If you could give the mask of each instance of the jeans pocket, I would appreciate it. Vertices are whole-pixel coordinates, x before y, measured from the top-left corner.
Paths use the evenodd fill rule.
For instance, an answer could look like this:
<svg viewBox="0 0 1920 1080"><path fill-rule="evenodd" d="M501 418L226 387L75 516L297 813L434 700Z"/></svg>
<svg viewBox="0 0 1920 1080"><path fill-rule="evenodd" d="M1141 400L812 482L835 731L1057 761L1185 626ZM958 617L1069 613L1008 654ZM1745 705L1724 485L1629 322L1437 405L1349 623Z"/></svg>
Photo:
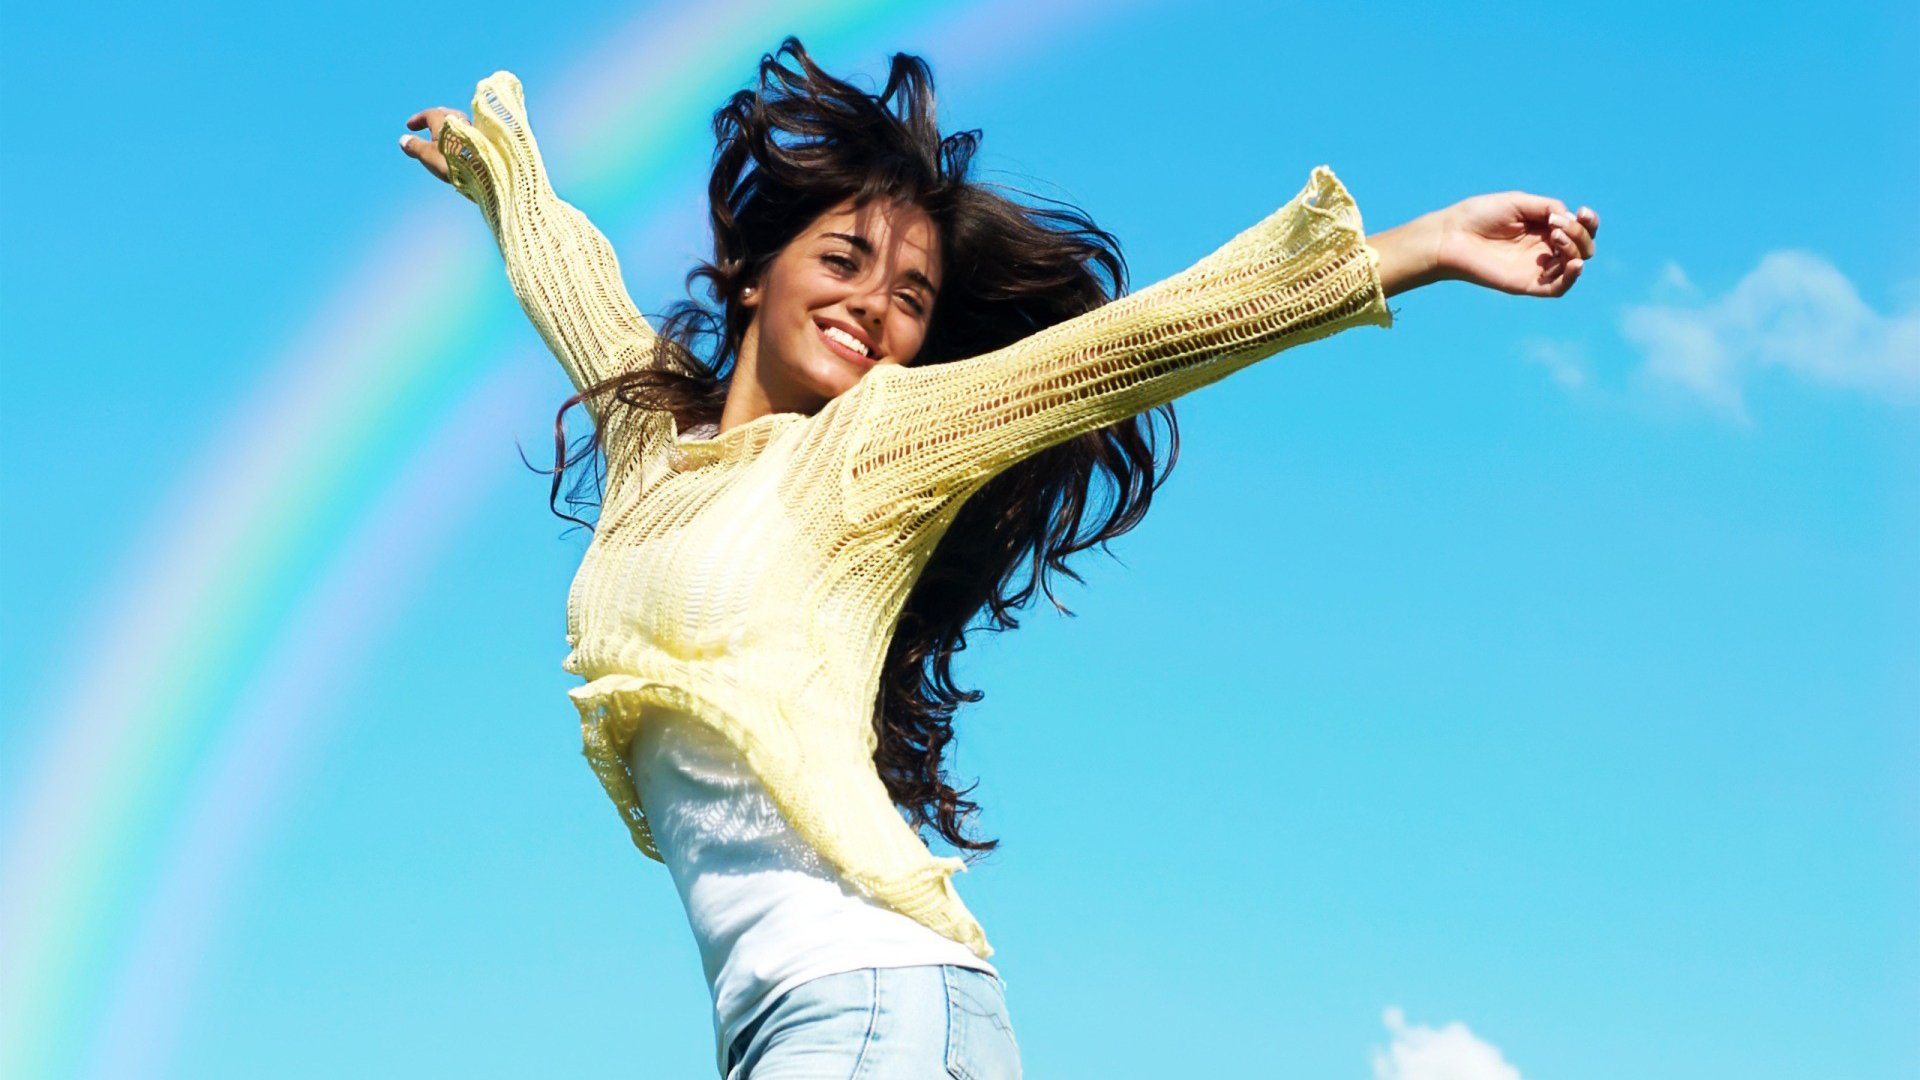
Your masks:
<svg viewBox="0 0 1920 1080"><path fill-rule="evenodd" d="M729 1054L733 1066L724 1075L730 1080L767 1071L789 1076L796 1067L825 1068L839 1076L857 1075L872 1046L873 1029L880 1012L879 972L872 968L862 968L813 978L781 994L737 1035Z"/></svg>
<svg viewBox="0 0 1920 1080"><path fill-rule="evenodd" d="M950 965L945 968L948 997L948 1022L947 1071L954 1080L1018 1080L1021 1076L1020 1050L1015 1038L1001 985L996 978L982 971Z"/></svg>

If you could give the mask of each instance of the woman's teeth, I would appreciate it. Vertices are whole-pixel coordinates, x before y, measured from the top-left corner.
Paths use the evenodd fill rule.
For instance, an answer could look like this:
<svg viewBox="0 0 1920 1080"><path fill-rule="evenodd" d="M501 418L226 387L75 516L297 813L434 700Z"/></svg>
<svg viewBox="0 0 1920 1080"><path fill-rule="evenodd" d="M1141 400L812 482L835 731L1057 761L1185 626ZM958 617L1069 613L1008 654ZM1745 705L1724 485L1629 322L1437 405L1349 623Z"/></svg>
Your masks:
<svg viewBox="0 0 1920 1080"><path fill-rule="evenodd" d="M820 329L823 335L855 352L864 357L871 356L866 346L850 334L836 327L824 326Z"/></svg>

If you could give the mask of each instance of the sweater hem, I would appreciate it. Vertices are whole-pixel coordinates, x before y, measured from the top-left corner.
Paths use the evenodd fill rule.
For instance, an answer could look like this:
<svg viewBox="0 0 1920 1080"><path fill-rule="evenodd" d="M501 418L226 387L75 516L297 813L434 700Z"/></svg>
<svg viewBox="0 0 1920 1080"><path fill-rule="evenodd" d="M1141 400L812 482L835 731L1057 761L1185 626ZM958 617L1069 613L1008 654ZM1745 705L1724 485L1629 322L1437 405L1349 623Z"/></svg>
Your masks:
<svg viewBox="0 0 1920 1080"><path fill-rule="evenodd" d="M803 757L797 744L771 745L753 730L737 722L704 695L686 688L689 679L662 680L627 674L609 674L567 691L581 717L584 755L626 823L636 848L652 860L664 863L645 816L626 756L647 708L671 708L710 728L733 746L760 780L790 825L854 890L970 949L982 961L994 952L979 924L968 911L950 877L969 868L961 857L936 857L914 838L923 856L917 866L893 874L849 862L813 828L807 816L793 814L793 804L805 802L805 796L780 783L768 783L767 762L795 761ZM770 732L785 732L783 725L761 725Z"/></svg>

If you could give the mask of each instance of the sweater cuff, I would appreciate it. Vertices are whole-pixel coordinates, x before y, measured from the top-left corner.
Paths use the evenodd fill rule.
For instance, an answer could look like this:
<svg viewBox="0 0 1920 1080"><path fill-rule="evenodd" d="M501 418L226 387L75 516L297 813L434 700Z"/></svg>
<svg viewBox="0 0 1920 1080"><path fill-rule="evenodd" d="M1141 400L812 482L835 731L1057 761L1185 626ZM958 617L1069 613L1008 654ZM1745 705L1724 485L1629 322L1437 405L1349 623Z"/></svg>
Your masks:
<svg viewBox="0 0 1920 1080"><path fill-rule="evenodd" d="M511 184L541 192L551 191L526 114L523 87L512 71L499 70L479 81L471 102L471 121L450 115L443 123L437 145L449 166L449 179L462 194L484 207L497 206L506 185Z"/></svg>
<svg viewBox="0 0 1920 1080"><path fill-rule="evenodd" d="M1363 256L1370 302L1361 310L1359 322L1391 329L1393 320L1380 274L1380 254L1367 240L1357 202L1329 166L1322 164L1313 169L1300 203L1303 209L1314 216L1316 232L1336 237L1340 245Z"/></svg>
<svg viewBox="0 0 1920 1080"><path fill-rule="evenodd" d="M493 178L498 168L489 163L483 150L484 140L471 125L450 114L443 122L436 143L436 148L447 163L449 181L456 190L471 201L484 206L490 203L496 189Z"/></svg>

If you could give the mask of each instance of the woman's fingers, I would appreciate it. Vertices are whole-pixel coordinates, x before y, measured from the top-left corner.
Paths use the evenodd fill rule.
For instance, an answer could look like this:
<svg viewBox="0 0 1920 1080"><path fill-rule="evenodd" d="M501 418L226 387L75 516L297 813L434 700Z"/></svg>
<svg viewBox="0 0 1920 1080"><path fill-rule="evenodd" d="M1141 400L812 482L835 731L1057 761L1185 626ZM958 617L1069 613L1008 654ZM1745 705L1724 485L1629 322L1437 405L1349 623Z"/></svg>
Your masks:
<svg viewBox="0 0 1920 1080"><path fill-rule="evenodd" d="M436 178L445 181L450 179L444 156L434 149L432 144L417 136L401 135L400 140L401 149L408 155L421 162Z"/></svg>
<svg viewBox="0 0 1920 1080"><path fill-rule="evenodd" d="M1570 256L1583 259L1591 256L1594 249L1593 239L1587 226L1578 217L1557 212L1549 217L1549 224L1569 238L1574 249Z"/></svg>
<svg viewBox="0 0 1920 1080"><path fill-rule="evenodd" d="M1569 260L1556 252L1551 252L1543 257L1538 278L1539 285L1551 287L1552 283L1566 273L1569 265Z"/></svg>
<svg viewBox="0 0 1920 1080"><path fill-rule="evenodd" d="M440 129L448 116L459 116L464 120L466 115L458 110L447 107L433 107L419 112L408 118L405 125L412 130L426 129L428 133L427 139L437 141Z"/></svg>
<svg viewBox="0 0 1920 1080"><path fill-rule="evenodd" d="M1576 260L1551 259L1543 269L1537 281L1537 290L1535 294L1556 297L1566 292L1579 277L1584 267L1584 262Z"/></svg>
<svg viewBox="0 0 1920 1080"><path fill-rule="evenodd" d="M399 145L403 152L422 163L437 179L448 181L450 176L445 158L437 148L437 142L442 110L425 110L407 119L407 127L414 130L425 128L428 132L428 137L402 134L399 138Z"/></svg>
<svg viewBox="0 0 1920 1080"><path fill-rule="evenodd" d="M424 129L427 133L425 137L402 135L398 139L402 151L422 162L434 176L444 181L451 179L445 156L438 149L440 133L449 116L458 116L465 120L465 114L458 110L446 107L434 107L420 111L407 119L406 126L411 130L418 131Z"/></svg>
<svg viewBox="0 0 1920 1080"><path fill-rule="evenodd" d="M1563 293L1572 287L1584 269L1584 262L1576 260L1569 263L1565 272L1560 281L1556 283L1557 293Z"/></svg>
<svg viewBox="0 0 1920 1080"><path fill-rule="evenodd" d="M1587 207L1581 207L1577 213L1570 215L1560 209L1549 215L1550 242L1560 257L1554 261L1559 267L1550 264L1542 278L1550 296L1559 296L1569 290L1583 272L1586 259L1591 258L1596 248L1593 235L1599 224L1598 213Z"/></svg>
<svg viewBox="0 0 1920 1080"><path fill-rule="evenodd" d="M1553 261L1564 262L1576 256L1578 253L1573 241L1562 228L1550 224L1547 239L1551 253L1550 257Z"/></svg>

